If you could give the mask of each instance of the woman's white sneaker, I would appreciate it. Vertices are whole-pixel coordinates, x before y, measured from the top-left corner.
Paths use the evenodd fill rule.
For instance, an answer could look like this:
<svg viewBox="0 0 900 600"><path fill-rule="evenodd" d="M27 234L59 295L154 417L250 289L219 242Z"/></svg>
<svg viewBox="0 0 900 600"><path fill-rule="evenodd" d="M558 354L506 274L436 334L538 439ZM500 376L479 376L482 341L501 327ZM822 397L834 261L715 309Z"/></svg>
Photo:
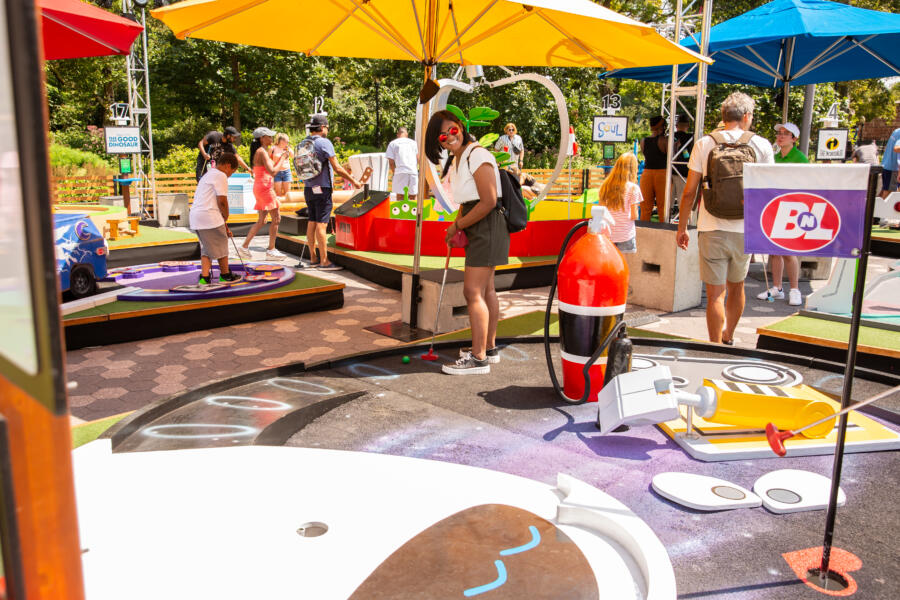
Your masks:
<svg viewBox="0 0 900 600"><path fill-rule="evenodd" d="M487 361L491 364L498 364L500 361L500 347L494 347L486 350L486 357ZM471 347L465 347L460 349L459 356L462 357L466 354L471 353Z"/></svg>
<svg viewBox="0 0 900 600"><path fill-rule="evenodd" d="M442 371L447 374L454 375L463 375L486 374L490 374L490 364L487 358L480 360L475 357L470 352L462 356L453 363L443 364Z"/></svg>
<svg viewBox="0 0 900 600"><path fill-rule="evenodd" d="M791 288L789 292L789 305L795 306L799 306L803 303L801 291L797 288Z"/></svg>

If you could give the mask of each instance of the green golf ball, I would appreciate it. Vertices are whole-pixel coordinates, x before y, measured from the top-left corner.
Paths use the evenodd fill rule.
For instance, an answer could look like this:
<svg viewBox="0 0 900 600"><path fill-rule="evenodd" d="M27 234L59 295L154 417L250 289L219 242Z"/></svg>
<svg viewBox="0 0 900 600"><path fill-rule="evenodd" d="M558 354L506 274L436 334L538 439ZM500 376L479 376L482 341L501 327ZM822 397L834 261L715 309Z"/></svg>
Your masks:
<svg viewBox="0 0 900 600"><path fill-rule="evenodd" d="M410 357L408 356L403 356L402 358L402 362L403 364L407 364L410 363Z"/></svg>

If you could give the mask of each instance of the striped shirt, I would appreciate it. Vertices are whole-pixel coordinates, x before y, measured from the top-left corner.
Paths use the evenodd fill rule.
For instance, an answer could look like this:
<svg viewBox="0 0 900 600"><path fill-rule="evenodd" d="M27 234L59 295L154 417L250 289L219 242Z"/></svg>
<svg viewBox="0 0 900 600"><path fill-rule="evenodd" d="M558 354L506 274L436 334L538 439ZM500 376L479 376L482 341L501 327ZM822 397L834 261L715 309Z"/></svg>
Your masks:
<svg viewBox="0 0 900 600"><path fill-rule="evenodd" d="M616 224L609 226L609 238L612 242L617 243L628 241L635 237L635 227L633 219L631 217L632 207L641 204L643 200L640 188L636 183L627 182L623 210L617 210L610 209L610 213Z"/></svg>

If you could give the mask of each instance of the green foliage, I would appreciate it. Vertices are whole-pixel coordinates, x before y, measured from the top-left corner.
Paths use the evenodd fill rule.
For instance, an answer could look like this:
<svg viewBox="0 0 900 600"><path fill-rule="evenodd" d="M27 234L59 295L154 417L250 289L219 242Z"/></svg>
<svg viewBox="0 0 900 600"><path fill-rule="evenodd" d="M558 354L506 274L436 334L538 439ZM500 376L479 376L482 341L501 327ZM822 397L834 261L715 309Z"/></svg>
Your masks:
<svg viewBox="0 0 900 600"><path fill-rule="evenodd" d="M113 171L105 157L86 151L68 147L57 143L51 143L49 149L50 166L54 174L65 175L102 175L113 174Z"/></svg>
<svg viewBox="0 0 900 600"><path fill-rule="evenodd" d="M155 164L155 172L164 174L193 173L196 167L196 158L199 150L195 147L190 147L182 145L176 145L171 147L165 157L156 159Z"/></svg>

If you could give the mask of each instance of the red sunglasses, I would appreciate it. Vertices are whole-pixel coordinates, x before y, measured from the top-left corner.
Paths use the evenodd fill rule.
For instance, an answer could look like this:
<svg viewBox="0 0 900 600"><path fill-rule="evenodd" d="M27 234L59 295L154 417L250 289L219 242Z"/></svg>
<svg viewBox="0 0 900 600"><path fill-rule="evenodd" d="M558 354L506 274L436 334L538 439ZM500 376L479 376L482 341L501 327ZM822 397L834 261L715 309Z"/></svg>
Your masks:
<svg viewBox="0 0 900 600"><path fill-rule="evenodd" d="M459 128L454 126L449 129L447 133L443 133L439 134L438 139L441 142L446 142L448 138L448 134L454 136L458 135L460 131Z"/></svg>

